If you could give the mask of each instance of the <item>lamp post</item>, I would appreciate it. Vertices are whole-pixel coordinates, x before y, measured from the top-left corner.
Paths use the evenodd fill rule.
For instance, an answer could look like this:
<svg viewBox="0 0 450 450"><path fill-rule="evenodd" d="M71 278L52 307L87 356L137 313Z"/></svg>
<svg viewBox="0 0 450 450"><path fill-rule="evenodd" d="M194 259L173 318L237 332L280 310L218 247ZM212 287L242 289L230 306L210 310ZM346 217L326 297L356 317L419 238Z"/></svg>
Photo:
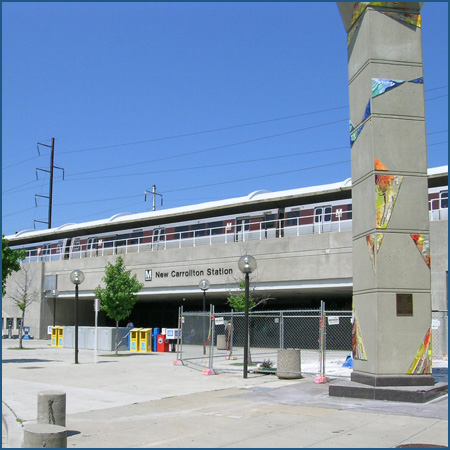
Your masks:
<svg viewBox="0 0 450 450"><path fill-rule="evenodd" d="M206 311L206 292L209 288L210 286L210 282L206 279L202 279L199 284L199 288L203 291L203 307L202 309L204 314ZM205 316L203 319L203 353L205 356L206 352L206 331Z"/></svg>
<svg viewBox="0 0 450 450"><path fill-rule="evenodd" d="M54 301L53 304L53 327L57 326L56 325L56 298L58 297L59 293L57 289L52 289L51 291L51 295Z"/></svg>
<svg viewBox="0 0 450 450"><path fill-rule="evenodd" d="M249 274L256 270L257 266L256 260L253 256L249 255L245 255L240 258L238 262L238 266L240 271L245 274L245 305L244 328L244 357L243 378L247 378L248 366L248 358L249 336L249 317L248 319L249 311Z"/></svg>
<svg viewBox="0 0 450 450"><path fill-rule="evenodd" d="M78 286L83 282L85 277L83 272L78 269L71 272L70 277L71 282L75 285L75 364L78 364Z"/></svg>

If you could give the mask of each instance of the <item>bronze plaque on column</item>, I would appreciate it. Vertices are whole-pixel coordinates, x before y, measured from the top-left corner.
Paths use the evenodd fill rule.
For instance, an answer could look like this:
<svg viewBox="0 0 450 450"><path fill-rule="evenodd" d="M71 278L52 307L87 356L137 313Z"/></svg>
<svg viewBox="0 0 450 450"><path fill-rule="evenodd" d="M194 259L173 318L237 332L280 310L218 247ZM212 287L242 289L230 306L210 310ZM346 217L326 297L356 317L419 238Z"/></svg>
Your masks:
<svg viewBox="0 0 450 450"><path fill-rule="evenodd" d="M397 316L413 316L413 295L411 294L396 294L396 304Z"/></svg>

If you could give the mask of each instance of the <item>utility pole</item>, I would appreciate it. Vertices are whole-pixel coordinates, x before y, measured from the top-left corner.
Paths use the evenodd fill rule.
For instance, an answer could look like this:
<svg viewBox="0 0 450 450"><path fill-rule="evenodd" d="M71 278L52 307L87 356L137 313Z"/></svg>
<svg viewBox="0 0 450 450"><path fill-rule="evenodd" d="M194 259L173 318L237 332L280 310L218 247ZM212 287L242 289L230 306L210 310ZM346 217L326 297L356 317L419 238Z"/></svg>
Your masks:
<svg viewBox="0 0 450 450"><path fill-rule="evenodd" d="M156 209L156 197L157 195L161 197L161 207L163 204L163 195L159 193L156 192L156 185L153 185L151 193L152 193L153 201L153 209L151 210L155 211ZM147 190L145 192L145 201L147 201L147 194L151 192Z"/></svg>
<svg viewBox="0 0 450 450"><path fill-rule="evenodd" d="M38 154L40 155L39 146L40 145L51 148L50 162L50 166L49 170L44 169L36 168L36 177L38 180L38 170L46 172L50 174L49 187L49 195L45 196L37 194L35 194L35 202L37 207L36 197L41 197L48 198L49 202L48 214L48 218L47 222L36 220L33 221L36 222L47 223L49 230L52 226L52 214L53 192L53 185L54 167L63 171L63 181L64 179L64 169L60 167L55 166L54 163L55 138L53 136L51 145L44 144L40 143L37 143Z"/></svg>

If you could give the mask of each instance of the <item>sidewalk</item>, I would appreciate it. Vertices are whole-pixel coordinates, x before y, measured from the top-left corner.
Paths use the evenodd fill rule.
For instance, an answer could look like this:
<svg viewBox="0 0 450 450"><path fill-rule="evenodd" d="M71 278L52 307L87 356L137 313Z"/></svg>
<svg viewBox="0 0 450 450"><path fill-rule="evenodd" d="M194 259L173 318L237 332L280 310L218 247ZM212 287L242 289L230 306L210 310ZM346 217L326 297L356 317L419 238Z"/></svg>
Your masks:
<svg viewBox="0 0 450 450"><path fill-rule="evenodd" d="M424 444L448 446L448 397L444 396L426 404L417 404L328 397L328 384L315 384L312 375L296 380L281 380L274 375L249 374L246 380L238 373L211 375L174 363L176 353L135 353L121 352L122 357L111 356L112 352L99 352L98 362L94 365L94 352L90 350L79 350L79 365L74 364L74 349L50 347L50 341L26 340L23 345L31 350L12 350L19 345L17 340L2 340L2 412L8 432L2 427L3 447L17 447L22 433L21 424L35 423L37 415L37 394L45 389L66 392L66 425L68 432L68 447L87 448L149 447L164 448L251 448L255 447L276 448L299 447L328 448L392 448L402 444Z"/></svg>

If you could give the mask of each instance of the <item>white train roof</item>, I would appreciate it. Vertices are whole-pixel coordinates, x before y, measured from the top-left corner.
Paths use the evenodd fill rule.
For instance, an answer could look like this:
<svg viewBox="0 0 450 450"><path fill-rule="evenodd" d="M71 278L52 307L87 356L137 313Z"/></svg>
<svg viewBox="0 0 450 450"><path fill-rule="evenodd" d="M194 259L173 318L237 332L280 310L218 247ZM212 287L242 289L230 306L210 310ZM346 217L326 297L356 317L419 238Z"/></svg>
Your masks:
<svg viewBox="0 0 450 450"><path fill-rule="evenodd" d="M150 211L139 213L122 213L116 214L109 218L86 222L78 223L68 223L61 226L43 230L24 230L12 235L6 237L13 245L16 240L25 240L36 239L36 241L52 238L53 236L75 231L88 229L92 230L114 224L117 225L122 224L128 228L132 228L134 223L144 221L149 221L156 219L172 218L191 213L219 210L229 207L243 206L258 203L304 197L329 193L351 188L351 177L340 182L273 192L262 190L255 191L245 196L179 207L156 211ZM442 166L440 167L428 169L429 177L448 174L448 166Z"/></svg>

